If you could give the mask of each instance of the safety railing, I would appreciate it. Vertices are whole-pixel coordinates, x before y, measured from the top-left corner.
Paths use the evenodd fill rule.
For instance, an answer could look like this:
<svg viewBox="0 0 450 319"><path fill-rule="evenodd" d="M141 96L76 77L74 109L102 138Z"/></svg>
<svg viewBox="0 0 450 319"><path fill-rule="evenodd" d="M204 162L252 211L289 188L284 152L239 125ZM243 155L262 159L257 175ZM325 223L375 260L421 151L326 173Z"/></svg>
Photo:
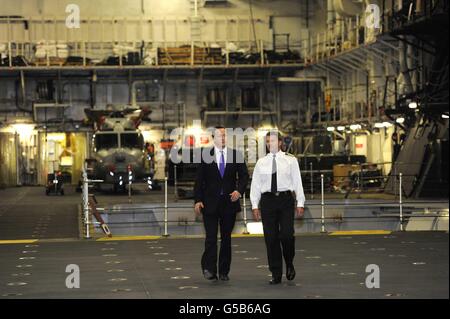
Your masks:
<svg viewBox="0 0 450 319"><path fill-rule="evenodd" d="M345 220L349 221L377 219L384 218L398 221L400 231L405 231L405 221L412 216L411 212L414 211L414 217L429 218L448 217L448 205L440 201L404 200L403 193L403 173L398 173L398 200L370 200L349 202L336 199L326 199L325 186L325 178L324 174L320 174L320 200L311 202L307 200L306 206L309 210L320 209L320 217L309 214L301 219L304 222L320 223L320 232L327 233L327 223ZM201 226L201 221L196 219L189 221L186 219L183 223L178 220L171 219L170 216L181 211L194 215L192 204L179 203L179 205L169 205L168 178L164 179L164 204L147 204L143 206L128 208L124 207L114 208L97 208L95 205L94 209L102 212L107 215L125 211L130 208L133 214L155 212L162 211L162 220L144 221L122 221L114 223L107 223L111 227L118 225L125 226L129 224L134 226L139 225L143 227L148 226L159 228L159 233L164 237L169 237L169 226L177 225L186 227L195 226ZM370 206L393 208L394 212L380 215L360 216L335 216L326 213L328 209L344 208L349 209L357 209L366 208ZM248 209L251 208L248 197L244 194L242 201L242 217L237 218L236 222L243 224L242 234L249 234L248 225L253 220L248 218ZM84 206L86 231L85 238L90 238L89 229L89 224L100 225L103 231L107 235L111 235L105 229L103 220L98 218L96 223L89 222L89 206ZM83 186L83 198L89 198L88 188ZM101 182L85 180L84 185L94 182ZM429 212L430 208L434 206L432 209L434 213ZM424 208L414 208L418 205ZM416 213L423 210L425 213ZM407 206L407 212L404 211ZM91 203L91 210L93 206Z"/></svg>
<svg viewBox="0 0 450 319"><path fill-rule="evenodd" d="M87 174L86 167L84 167L82 175L82 199L83 215L84 235L86 239L91 238L90 229L92 224L91 217L91 213L92 215L91 209L97 209L94 205L95 201L91 200L89 196L89 184L96 183L100 183L104 180L89 180Z"/></svg>
<svg viewBox="0 0 450 319"><path fill-rule="evenodd" d="M371 43L375 41L375 36L379 33L378 29L372 30L370 34L365 34L369 31L365 26L365 20L357 16L355 19L351 18L343 18L336 22L332 30L326 30L322 32L318 32L304 43L305 52L304 52L306 63L316 63L320 61L352 50L359 47L359 46Z"/></svg>
<svg viewBox="0 0 450 319"><path fill-rule="evenodd" d="M277 53L270 50L270 43L261 39L256 41L223 41L207 42L203 41L177 42L111 42L89 41L76 41L60 42L52 41L40 44L32 42L12 42L0 43L5 51L1 52L6 57L4 61L0 61L0 67L25 67L29 68L36 67L65 67L69 68L86 67L98 68L127 67L131 68L160 67L210 66L214 67L238 65L249 66L303 64L304 60L298 53L288 52L288 54ZM38 45L42 46L39 57L36 53ZM64 54L60 55L58 50L63 50ZM62 45L66 49L57 49Z"/></svg>

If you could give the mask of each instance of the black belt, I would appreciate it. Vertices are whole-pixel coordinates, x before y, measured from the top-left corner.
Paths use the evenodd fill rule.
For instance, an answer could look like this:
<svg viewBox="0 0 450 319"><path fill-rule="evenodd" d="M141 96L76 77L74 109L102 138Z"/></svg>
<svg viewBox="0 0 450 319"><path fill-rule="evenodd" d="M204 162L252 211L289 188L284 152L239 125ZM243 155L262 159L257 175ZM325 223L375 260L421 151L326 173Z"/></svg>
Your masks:
<svg viewBox="0 0 450 319"><path fill-rule="evenodd" d="M274 193L270 192L266 192L261 195L272 196L277 196L288 195L292 195L292 191L279 191L281 192L276 192Z"/></svg>

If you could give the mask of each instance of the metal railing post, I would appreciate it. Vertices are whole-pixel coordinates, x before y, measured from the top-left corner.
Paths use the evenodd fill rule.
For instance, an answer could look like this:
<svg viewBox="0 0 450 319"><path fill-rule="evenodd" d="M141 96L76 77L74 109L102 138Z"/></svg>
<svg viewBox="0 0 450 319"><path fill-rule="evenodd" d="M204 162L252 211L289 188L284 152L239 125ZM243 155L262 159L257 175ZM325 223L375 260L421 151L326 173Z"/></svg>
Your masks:
<svg viewBox="0 0 450 319"><path fill-rule="evenodd" d="M264 57L264 50L263 45L263 41L261 38L260 43L260 64L263 65L265 64Z"/></svg>
<svg viewBox="0 0 450 319"><path fill-rule="evenodd" d="M360 169L358 175L358 198L361 198L361 195L363 191L363 183L362 164L360 164Z"/></svg>
<svg viewBox="0 0 450 319"><path fill-rule="evenodd" d="M177 165L174 165L174 191L175 199L179 198L178 197L177 176Z"/></svg>
<svg viewBox="0 0 450 319"><path fill-rule="evenodd" d="M321 174L321 233L325 233L325 213L324 208L325 210L324 195L324 176L325 175Z"/></svg>
<svg viewBox="0 0 450 319"><path fill-rule="evenodd" d="M403 210L402 193L402 173L399 173L399 207L400 213L399 211L400 225L400 231L403 231Z"/></svg>
<svg viewBox="0 0 450 319"><path fill-rule="evenodd" d="M163 237L167 237L169 236L168 231L168 179L166 176L164 181L165 187L165 191L164 210L164 232Z"/></svg>
<svg viewBox="0 0 450 319"><path fill-rule="evenodd" d="M87 174L86 170L83 170L83 187L82 191L83 209L84 219L86 230L85 238L88 239L90 238L90 231L89 226L90 228L89 211L89 200L88 185L88 181Z"/></svg>
<svg viewBox="0 0 450 319"><path fill-rule="evenodd" d="M131 199L132 187L132 177L133 179L132 171L129 171L129 177L128 175L129 180L128 195L128 199L129 203L131 203Z"/></svg>
<svg viewBox="0 0 450 319"><path fill-rule="evenodd" d="M397 198L397 169L395 163L394 164L394 198Z"/></svg>
<svg viewBox="0 0 450 319"><path fill-rule="evenodd" d="M227 41L225 46L226 48L226 65L228 66L230 62L229 57L229 46Z"/></svg>
<svg viewBox="0 0 450 319"><path fill-rule="evenodd" d="M90 210L89 199L89 183L101 183L105 181L101 180L89 180L88 177L87 172L87 168L86 164L84 165L82 176L83 180L82 187L82 197L83 211L84 221L86 229L86 232L85 239L89 239L91 238L90 231L90 225L93 224L90 220L89 215Z"/></svg>
<svg viewBox="0 0 450 319"><path fill-rule="evenodd" d="M12 49L11 42L8 42L8 61L9 67L12 67L12 57L13 57L12 53Z"/></svg>
<svg viewBox="0 0 450 319"><path fill-rule="evenodd" d="M244 214L244 230L243 234L249 234L247 226L247 210L246 197L244 192L243 196L243 200Z"/></svg>

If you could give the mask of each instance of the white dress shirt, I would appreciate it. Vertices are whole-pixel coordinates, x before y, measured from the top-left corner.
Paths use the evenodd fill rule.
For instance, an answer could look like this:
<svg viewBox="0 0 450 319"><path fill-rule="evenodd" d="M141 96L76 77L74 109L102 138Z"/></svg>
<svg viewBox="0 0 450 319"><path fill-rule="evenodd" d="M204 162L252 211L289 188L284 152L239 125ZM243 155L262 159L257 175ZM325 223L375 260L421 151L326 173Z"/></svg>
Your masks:
<svg viewBox="0 0 450 319"><path fill-rule="evenodd" d="M299 165L297 158L291 155L287 155L283 152L279 151L276 155L275 158L277 170L277 192L288 191L294 191L296 195L297 207L304 207L305 199ZM271 192L272 165L273 157L273 153L268 153L266 156L259 159L256 164L253 173L251 185L250 198L252 205L252 209L257 209L259 205L261 194L267 192Z"/></svg>
<svg viewBox="0 0 450 319"><path fill-rule="evenodd" d="M224 167L226 167L227 155L227 148L225 147L222 149L219 148L215 146L214 149L216 150L214 151L216 160L217 166L220 172L220 167L221 153L223 150L224 162Z"/></svg>

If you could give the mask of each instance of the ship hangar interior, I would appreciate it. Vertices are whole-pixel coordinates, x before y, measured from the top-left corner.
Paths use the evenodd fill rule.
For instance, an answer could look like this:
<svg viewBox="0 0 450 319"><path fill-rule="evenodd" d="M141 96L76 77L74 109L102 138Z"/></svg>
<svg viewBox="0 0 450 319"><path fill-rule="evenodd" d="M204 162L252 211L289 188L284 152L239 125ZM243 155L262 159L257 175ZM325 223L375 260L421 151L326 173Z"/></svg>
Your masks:
<svg viewBox="0 0 450 319"><path fill-rule="evenodd" d="M347 299L449 299L448 174L449 83L448 64L448 1L440 0L128 0L0 0L0 299L69 298L166 298ZM193 151L212 145L209 128L218 126L249 132L243 139L228 138L228 144L242 148L251 179L256 159L263 155L265 133L274 128L283 134L283 150L298 158L306 201L304 217L295 221L297 279L272 288L267 285L269 273L261 222L253 221L248 184L232 235L233 260L229 283L209 283L199 269L205 234L202 218L194 213L193 186L199 163L189 160ZM378 265L381 273L381 286L369 289L366 283L368 264ZM78 287L67 287L68 265L77 265L82 276Z"/></svg>

